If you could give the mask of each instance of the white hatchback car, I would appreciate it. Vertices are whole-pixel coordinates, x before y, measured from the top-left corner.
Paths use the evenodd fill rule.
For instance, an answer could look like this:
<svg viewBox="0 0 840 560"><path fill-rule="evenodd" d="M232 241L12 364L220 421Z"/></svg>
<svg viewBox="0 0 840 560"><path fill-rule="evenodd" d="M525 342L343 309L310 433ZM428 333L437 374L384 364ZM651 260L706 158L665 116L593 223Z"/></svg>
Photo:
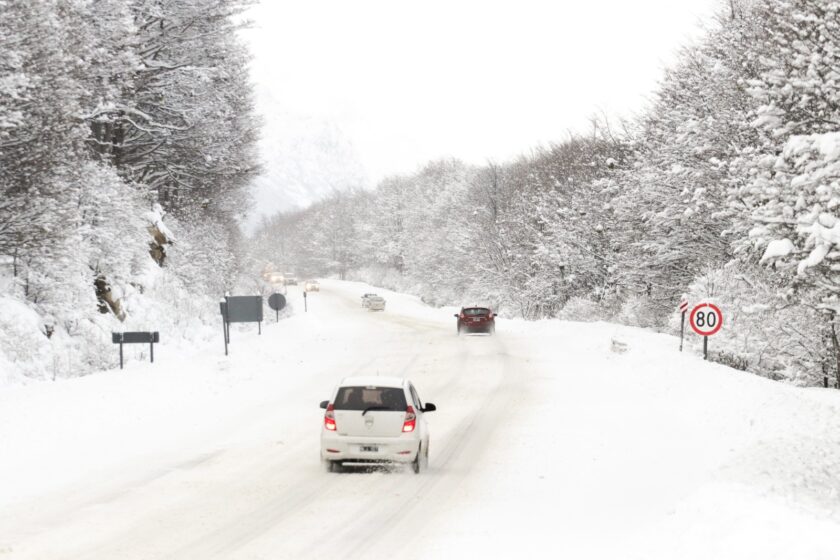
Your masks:
<svg viewBox="0 0 840 560"><path fill-rule="evenodd" d="M429 433L424 414L436 410L435 404L429 403L423 404L411 382L402 378L369 376L365 377L348 377L342 380L334 391L331 400L319 403L325 412L321 434L321 461L330 472L340 472L345 464L408 463L416 474L428 466L429 442Z"/></svg>
<svg viewBox="0 0 840 560"><path fill-rule="evenodd" d="M383 297L374 295L367 298L367 307L369 311L384 311L386 301Z"/></svg>

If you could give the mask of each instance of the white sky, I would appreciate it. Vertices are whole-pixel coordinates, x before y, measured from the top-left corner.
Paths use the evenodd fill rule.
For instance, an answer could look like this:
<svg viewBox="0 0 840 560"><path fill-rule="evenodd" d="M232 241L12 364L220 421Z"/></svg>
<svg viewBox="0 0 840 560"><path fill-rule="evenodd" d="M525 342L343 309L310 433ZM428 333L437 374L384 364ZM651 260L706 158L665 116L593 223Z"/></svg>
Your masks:
<svg viewBox="0 0 840 560"><path fill-rule="evenodd" d="M474 163L508 160L539 144L563 139L569 130L588 130L587 117L596 111L621 116L641 111L677 48L690 40L719 4L719 0L648 0L518 1L428 0L407 3L396 0L263 0L248 13L256 25L244 34L253 51L252 78L257 88L257 105L264 118L263 153L267 171L255 192L260 214L279 209L290 175L276 170L289 165L277 147L310 143L313 139L301 132L301 123L328 123L332 140L325 143L321 129L312 149L328 149L335 137L343 144L341 159L354 152L371 185L387 174L410 172L430 159L449 155ZM295 204L307 203L323 194L323 186L307 185L305 169L297 174Z"/></svg>

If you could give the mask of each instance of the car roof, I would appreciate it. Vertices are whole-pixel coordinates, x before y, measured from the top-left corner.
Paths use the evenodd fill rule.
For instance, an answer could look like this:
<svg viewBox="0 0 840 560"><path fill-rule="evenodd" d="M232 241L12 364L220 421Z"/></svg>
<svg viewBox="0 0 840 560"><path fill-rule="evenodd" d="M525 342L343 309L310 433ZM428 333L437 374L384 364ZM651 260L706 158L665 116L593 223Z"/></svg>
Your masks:
<svg viewBox="0 0 840 560"><path fill-rule="evenodd" d="M339 384L339 386L370 386L387 387L402 388L407 380L402 378L393 376L369 376L351 376L343 378Z"/></svg>

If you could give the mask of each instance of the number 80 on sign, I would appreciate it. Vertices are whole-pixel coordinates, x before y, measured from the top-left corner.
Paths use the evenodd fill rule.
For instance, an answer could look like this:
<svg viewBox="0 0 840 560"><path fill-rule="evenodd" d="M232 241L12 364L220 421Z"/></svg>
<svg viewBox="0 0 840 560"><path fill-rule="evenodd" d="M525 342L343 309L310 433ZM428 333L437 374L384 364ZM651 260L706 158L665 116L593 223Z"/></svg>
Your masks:
<svg viewBox="0 0 840 560"><path fill-rule="evenodd" d="M723 322L723 316L721 310L713 304L709 303L701 303L692 308L689 318L690 325L696 334L703 336L711 336L717 333L721 329Z"/></svg>

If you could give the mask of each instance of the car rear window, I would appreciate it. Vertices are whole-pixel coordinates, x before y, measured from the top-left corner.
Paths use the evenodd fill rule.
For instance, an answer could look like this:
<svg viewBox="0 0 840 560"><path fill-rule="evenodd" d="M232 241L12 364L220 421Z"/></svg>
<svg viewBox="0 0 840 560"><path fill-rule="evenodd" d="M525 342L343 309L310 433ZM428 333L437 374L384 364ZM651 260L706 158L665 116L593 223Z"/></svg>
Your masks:
<svg viewBox="0 0 840 560"><path fill-rule="evenodd" d="M476 316L487 315L490 311L486 308L467 308L463 310L464 315L469 316Z"/></svg>
<svg viewBox="0 0 840 560"><path fill-rule="evenodd" d="M333 406L337 410L364 410L370 407L383 407L378 410L406 411L407 406L403 388L368 386L340 387Z"/></svg>

